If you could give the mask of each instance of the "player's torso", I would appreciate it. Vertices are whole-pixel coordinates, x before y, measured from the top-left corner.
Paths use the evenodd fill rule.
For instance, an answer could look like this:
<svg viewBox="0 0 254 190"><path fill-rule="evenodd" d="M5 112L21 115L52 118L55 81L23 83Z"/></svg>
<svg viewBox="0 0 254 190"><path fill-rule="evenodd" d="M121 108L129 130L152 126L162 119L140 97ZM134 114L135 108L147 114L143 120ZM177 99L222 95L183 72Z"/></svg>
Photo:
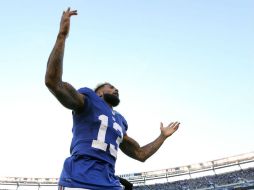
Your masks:
<svg viewBox="0 0 254 190"><path fill-rule="evenodd" d="M127 124L124 118L118 113L112 110L105 102L92 92L88 91L86 98L84 110L78 114L73 114L73 137L71 147L71 157L67 158L65 161L59 184L69 187L81 187L95 190L117 190L122 189L119 182L118 178L114 175L115 163L119 147L127 128Z"/></svg>
<svg viewBox="0 0 254 190"><path fill-rule="evenodd" d="M71 149L72 154L83 154L98 158L109 162L114 165L117 156L117 152L119 148L119 144L122 142L123 136L126 132L126 126L124 126L124 120L122 116L118 113L112 110L103 100L96 96L90 96L87 105L88 108L84 110L81 114L73 115L74 126L73 127L73 137Z"/></svg>

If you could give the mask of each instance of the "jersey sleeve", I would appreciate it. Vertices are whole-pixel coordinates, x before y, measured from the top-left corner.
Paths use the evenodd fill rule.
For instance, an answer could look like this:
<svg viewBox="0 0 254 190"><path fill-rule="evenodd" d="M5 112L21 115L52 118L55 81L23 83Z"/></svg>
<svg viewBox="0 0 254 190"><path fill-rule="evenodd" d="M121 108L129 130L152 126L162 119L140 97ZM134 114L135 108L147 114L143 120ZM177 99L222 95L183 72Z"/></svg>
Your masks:
<svg viewBox="0 0 254 190"><path fill-rule="evenodd" d="M117 117L120 117L121 122L123 127L124 127L124 131L123 129L124 132L124 136L125 135L128 129L128 124L125 118L118 112L115 113L119 116Z"/></svg>
<svg viewBox="0 0 254 190"><path fill-rule="evenodd" d="M124 117L122 115L123 120L123 124L125 128L125 131L129 130L128 129L128 124Z"/></svg>

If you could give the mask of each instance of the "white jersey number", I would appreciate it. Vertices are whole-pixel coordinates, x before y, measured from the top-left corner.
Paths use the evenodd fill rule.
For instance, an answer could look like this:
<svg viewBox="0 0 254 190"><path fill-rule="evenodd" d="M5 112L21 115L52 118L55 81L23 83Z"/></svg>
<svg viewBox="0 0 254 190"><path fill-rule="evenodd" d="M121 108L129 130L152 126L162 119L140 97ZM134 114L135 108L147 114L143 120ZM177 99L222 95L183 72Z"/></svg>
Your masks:
<svg viewBox="0 0 254 190"><path fill-rule="evenodd" d="M101 115L98 117L101 122L100 127L98 133L97 139L92 141L92 147L95 148L105 151L106 151L108 145L109 144L105 143L105 139L108 126L108 117L104 115ZM109 146L110 154L116 158L117 156L117 151L120 144L122 140L123 136L123 134L121 126L115 122L113 124L113 128L121 133L121 137L118 137L116 140L117 147L114 145L110 143Z"/></svg>

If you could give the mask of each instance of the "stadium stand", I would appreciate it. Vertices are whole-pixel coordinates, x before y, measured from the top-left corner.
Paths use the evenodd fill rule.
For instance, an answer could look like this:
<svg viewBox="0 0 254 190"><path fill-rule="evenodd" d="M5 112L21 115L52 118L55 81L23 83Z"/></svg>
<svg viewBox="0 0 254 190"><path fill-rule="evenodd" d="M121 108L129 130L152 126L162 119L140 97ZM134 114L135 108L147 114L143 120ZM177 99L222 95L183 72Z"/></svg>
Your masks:
<svg viewBox="0 0 254 190"><path fill-rule="evenodd" d="M163 184L143 185L134 187L135 190L145 190L149 189L154 190L193 190L203 190L216 189L221 190L242 189L248 187L254 189L254 168L250 168L248 169L232 172L211 176L206 176L193 179L189 179L172 182L162 183Z"/></svg>
<svg viewBox="0 0 254 190"><path fill-rule="evenodd" d="M238 155L221 159L205 162L183 166L154 171L143 172L119 175L119 177L127 180L133 184L133 189L136 190L209 190L213 189L220 190L246 190L244 189L254 190L254 152ZM0 190L57 190L57 186L58 178L36 178L14 177L0 177Z"/></svg>

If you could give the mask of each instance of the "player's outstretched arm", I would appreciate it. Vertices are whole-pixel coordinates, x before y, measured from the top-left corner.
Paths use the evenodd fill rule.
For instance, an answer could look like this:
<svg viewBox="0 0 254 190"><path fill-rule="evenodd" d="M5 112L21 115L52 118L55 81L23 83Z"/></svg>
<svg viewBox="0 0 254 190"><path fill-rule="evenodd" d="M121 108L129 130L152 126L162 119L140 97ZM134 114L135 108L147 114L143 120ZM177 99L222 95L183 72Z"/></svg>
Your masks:
<svg viewBox="0 0 254 190"><path fill-rule="evenodd" d="M173 122L164 128L162 122L160 128L161 132L159 136L152 142L142 147L133 139L127 135L124 136L123 141L120 145L120 149L127 155L135 159L143 162L151 156L160 148L164 141L176 131L179 127L180 123L178 122Z"/></svg>
<svg viewBox="0 0 254 190"><path fill-rule="evenodd" d="M76 15L77 15L77 11L73 9L73 11L68 8L67 10L63 12L61 19L60 28L54 47L50 55L48 60L45 78L45 83L48 88L57 99L67 108L77 111L81 109L83 107L84 101L83 95L79 94L74 87L67 83L62 81L63 66L63 62L65 43L66 39L68 36L70 28L70 20L71 16Z"/></svg>

